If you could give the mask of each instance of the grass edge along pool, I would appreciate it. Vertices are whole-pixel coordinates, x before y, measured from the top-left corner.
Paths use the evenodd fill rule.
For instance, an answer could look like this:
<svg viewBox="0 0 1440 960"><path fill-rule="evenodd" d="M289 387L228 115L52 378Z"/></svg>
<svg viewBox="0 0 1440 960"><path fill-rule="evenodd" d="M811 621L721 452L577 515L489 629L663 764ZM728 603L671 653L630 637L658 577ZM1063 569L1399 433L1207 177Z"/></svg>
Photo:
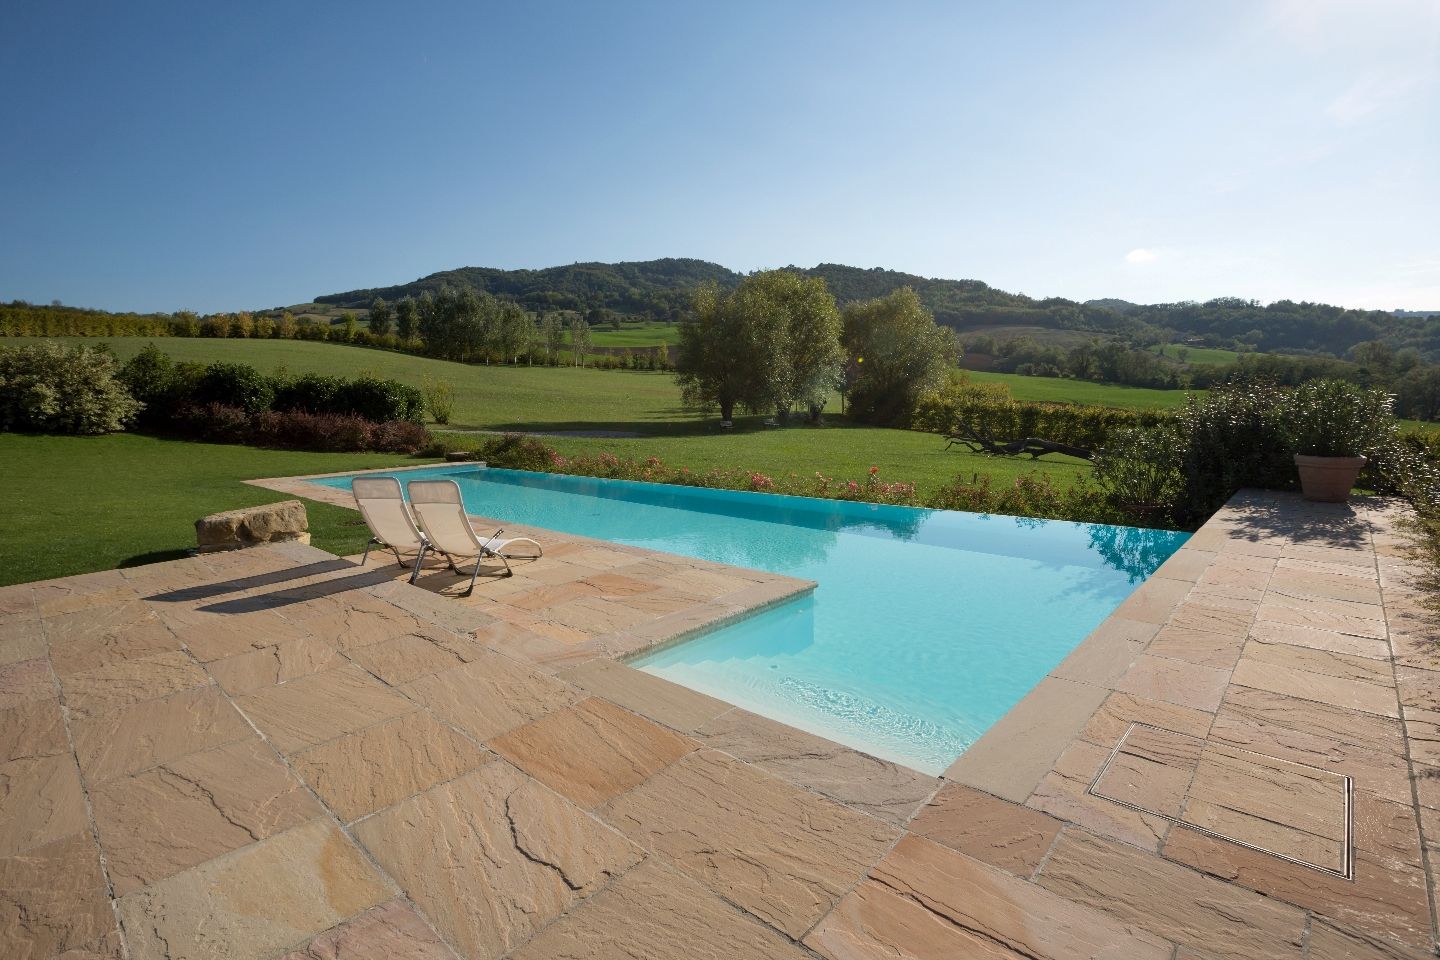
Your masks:
<svg viewBox="0 0 1440 960"><path fill-rule="evenodd" d="M501 520L816 581L816 591L628 660L631 665L754 712L927 773L939 773L1048 673L1189 537L1175 532L507 470L443 465L394 473L400 480L443 477L459 482L469 512ZM346 490L351 476L310 481ZM661 579L655 589L684 593Z"/></svg>

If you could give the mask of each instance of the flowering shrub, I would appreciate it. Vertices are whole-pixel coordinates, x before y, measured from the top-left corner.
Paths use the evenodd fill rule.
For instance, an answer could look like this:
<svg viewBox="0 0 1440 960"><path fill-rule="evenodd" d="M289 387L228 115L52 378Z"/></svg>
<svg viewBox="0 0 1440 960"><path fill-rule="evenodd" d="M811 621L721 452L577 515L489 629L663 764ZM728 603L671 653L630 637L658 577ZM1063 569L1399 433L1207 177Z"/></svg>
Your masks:
<svg viewBox="0 0 1440 960"><path fill-rule="evenodd" d="M376 423L350 414L313 414L302 411L264 411L251 415L242 408L216 404L187 408L176 425L198 439L226 443L249 443L257 446L323 452L382 452L414 454L432 442L428 432L420 425L405 419Z"/></svg>
<svg viewBox="0 0 1440 960"><path fill-rule="evenodd" d="M87 347L68 348L51 342L14 349L0 347L0 430L30 430L60 433L95 434L121 430L142 408L116 377L117 366L112 353Z"/></svg>
<svg viewBox="0 0 1440 960"><path fill-rule="evenodd" d="M1079 522L1102 523L1123 523L1127 520L1110 502L1104 492L1080 480L1064 488L1056 486L1049 476L1036 472L1017 478L1010 484L994 484L989 476L979 476L968 483L959 478L939 491L926 505L937 508L1040 518L1060 518Z"/></svg>

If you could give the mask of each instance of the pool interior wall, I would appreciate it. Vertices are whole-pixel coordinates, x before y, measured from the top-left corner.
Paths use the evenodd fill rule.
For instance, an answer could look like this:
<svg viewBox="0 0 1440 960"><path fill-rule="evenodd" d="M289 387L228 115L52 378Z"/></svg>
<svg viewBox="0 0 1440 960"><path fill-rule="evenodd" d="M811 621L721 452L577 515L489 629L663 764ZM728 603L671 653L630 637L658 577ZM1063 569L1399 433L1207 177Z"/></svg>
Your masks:
<svg viewBox="0 0 1440 960"><path fill-rule="evenodd" d="M642 669L764 715L927 773L939 773L1051 670L1189 537L1183 533L505 470L446 466L395 474L402 480L444 478L459 482L469 513L813 580L816 592L631 661ZM351 477L331 477L312 481L347 490Z"/></svg>

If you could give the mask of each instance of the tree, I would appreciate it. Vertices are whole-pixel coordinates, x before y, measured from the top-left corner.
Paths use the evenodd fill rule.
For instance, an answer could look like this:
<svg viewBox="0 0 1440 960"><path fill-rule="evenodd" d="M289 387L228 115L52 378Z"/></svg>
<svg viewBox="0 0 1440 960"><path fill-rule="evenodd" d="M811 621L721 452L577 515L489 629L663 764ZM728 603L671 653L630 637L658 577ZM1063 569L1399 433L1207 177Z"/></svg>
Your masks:
<svg viewBox="0 0 1440 960"><path fill-rule="evenodd" d="M565 338L565 328L561 315L557 312L546 312L541 319L539 335L545 347L548 361L553 362L555 355L563 349Z"/></svg>
<svg viewBox="0 0 1440 960"><path fill-rule="evenodd" d="M499 304L494 330L494 338L497 351L505 361L516 363L520 355L528 351L535 337L535 327L533 317L517 304L507 301Z"/></svg>
<svg viewBox="0 0 1440 960"><path fill-rule="evenodd" d="M408 296L397 302L395 310L396 332L401 339L407 341L413 340L418 331L418 311L416 301Z"/></svg>
<svg viewBox="0 0 1440 960"><path fill-rule="evenodd" d="M590 325L583 316L578 316L571 321L569 328L571 349L574 360L576 366L583 366L585 358L591 347L591 334Z"/></svg>
<svg viewBox="0 0 1440 960"><path fill-rule="evenodd" d="M774 396L772 373L778 354L770 326L759 312L733 309L733 296L723 297L714 283L700 287L693 296L691 314L680 323L676 375L684 401L688 406L704 409L718 407L722 421L732 422L737 405L755 412L768 408Z"/></svg>
<svg viewBox="0 0 1440 960"><path fill-rule="evenodd" d="M369 329L371 333L380 336L388 335L391 331L394 314L390 306L381 298L376 297L371 304L369 310Z"/></svg>
<svg viewBox="0 0 1440 960"><path fill-rule="evenodd" d="M957 359L958 347L952 330L937 325L933 315L908 286L876 299L847 305L843 315L843 343L850 362L847 369L847 397L850 414L857 419L879 423L902 423L908 421L921 394L939 386Z"/></svg>

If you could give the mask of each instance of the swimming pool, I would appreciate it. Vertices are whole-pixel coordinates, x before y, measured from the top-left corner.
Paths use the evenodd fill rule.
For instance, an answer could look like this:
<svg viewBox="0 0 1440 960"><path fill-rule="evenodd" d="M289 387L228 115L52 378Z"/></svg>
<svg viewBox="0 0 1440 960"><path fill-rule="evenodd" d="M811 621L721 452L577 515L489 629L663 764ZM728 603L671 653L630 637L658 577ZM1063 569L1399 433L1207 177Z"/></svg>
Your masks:
<svg viewBox="0 0 1440 960"><path fill-rule="evenodd" d="M484 516L818 581L816 592L632 661L639 668L794 726L931 774L941 772L1055 666L1189 536L1182 533L566 476L497 469L445 466L397 474L401 479L444 478L459 481L468 510ZM311 481L348 490L350 476Z"/></svg>

